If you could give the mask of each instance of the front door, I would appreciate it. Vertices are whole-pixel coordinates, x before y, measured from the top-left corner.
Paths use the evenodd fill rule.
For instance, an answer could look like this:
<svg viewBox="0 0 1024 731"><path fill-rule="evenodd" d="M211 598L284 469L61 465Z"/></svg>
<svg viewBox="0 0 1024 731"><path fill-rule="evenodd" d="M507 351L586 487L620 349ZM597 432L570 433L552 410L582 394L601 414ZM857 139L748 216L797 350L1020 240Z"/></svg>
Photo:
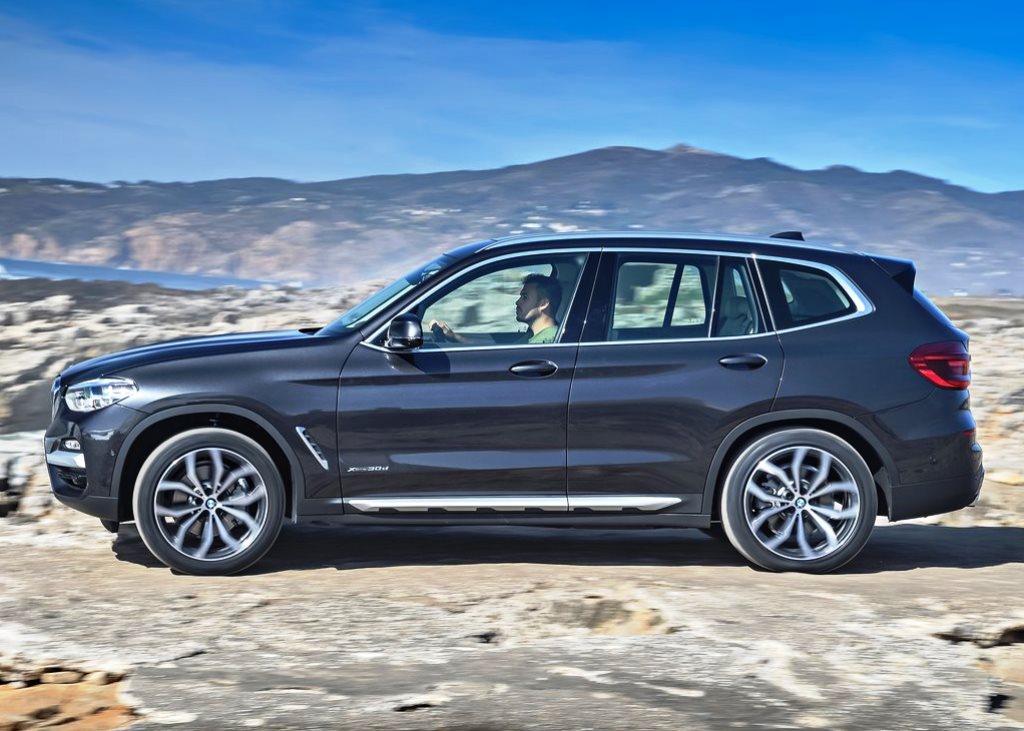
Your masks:
<svg viewBox="0 0 1024 731"><path fill-rule="evenodd" d="M423 323L425 343L412 352L390 352L384 345L383 333L377 333L355 349L341 373L338 422L342 488L346 511L382 516L406 513L566 512L566 415L581 326L574 313L587 305L583 295L572 306L585 274L587 252L571 252L506 256L469 268L428 293L408 307Z"/></svg>
<svg viewBox="0 0 1024 731"><path fill-rule="evenodd" d="M568 497L573 512L615 511L619 514L662 511L698 514L710 462L719 443L735 425L770 409L781 379L783 359L777 336L767 331L749 263L743 258L701 254L635 251L604 254L576 366L569 411L568 454Z"/></svg>

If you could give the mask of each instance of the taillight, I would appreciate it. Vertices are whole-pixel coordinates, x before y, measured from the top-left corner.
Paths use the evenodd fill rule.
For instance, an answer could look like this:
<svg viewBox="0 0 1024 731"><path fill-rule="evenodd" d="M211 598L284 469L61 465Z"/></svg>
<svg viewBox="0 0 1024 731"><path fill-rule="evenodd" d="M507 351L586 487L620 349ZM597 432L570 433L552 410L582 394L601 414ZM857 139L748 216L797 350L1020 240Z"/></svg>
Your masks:
<svg viewBox="0 0 1024 731"><path fill-rule="evenodd" d="M971 357L962 341L945 341L923 345L914 350L909 357L909 362L918 373L941 388L960 390L967 389L971 381L970 361Z"/></svg>

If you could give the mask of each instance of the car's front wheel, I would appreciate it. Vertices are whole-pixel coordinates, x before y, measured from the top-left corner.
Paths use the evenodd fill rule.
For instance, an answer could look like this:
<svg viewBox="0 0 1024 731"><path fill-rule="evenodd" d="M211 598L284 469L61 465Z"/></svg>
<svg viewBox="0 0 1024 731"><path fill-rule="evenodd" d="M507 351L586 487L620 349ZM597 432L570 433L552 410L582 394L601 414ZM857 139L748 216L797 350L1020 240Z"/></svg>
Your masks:
<svg viewBox="0 0 1024 731"><path fill-rule="evenodd" d="M769 570L823 573L837 569L853 559L862 549L872 530L877 511L877 493L869 468L859 453L847 442L831 433L815 429L791 428L772 432L755 440L738 455L729 469L721 495L720 512L723 526L732 545L750 561Z"/></svg>
<svg viewBox="0 0 1024 731"><path fill-rule="evenodd" d="M221 428L201 428L183 432L161 443L142 465L137 478L133 498L134 515L139 534L154 556L171 568L188 574L205 575L231 574L244 570L263 557L278 537L284 512L284 486L274 462L263 447L245 435Z"/></svg>

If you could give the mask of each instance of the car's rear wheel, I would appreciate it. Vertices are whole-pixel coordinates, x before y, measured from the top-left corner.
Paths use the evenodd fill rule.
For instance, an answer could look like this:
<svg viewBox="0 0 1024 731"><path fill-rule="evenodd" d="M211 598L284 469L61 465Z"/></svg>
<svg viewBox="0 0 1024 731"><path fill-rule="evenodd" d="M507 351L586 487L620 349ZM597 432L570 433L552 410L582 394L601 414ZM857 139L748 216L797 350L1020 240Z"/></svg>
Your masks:
<svg viewBox="0 0 1024 731"><path fill-rule="evenodd" d="M164 564L183 573L202 575L232 574L246 569L265 555L279 535L284 511L284 489L281 477L268 453L256 442L243 434L220 428L203 428L183 432L162 443L143 464L137 478L133 499L134 514L138 531L148 549Z"/></svg>
<svg viewBox="0 0 1024 731"><path fill-rule="evenodd" d="M860 552L871 533L877 511L877 496L872 476L862 456L847 442L831 433L816 429L790 428L769 433L755 440L738 455L729 469L721 495L720 511L725 532L733 546L750 561L766 569L778 571L828 572L843 566Z"/></svg>

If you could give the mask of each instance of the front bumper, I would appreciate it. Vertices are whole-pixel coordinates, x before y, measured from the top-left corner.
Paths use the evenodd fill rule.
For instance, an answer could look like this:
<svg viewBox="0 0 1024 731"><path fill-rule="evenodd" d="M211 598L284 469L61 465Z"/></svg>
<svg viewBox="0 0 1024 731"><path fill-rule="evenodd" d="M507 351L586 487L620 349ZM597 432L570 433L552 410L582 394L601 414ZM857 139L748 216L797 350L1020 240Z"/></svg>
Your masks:
<svg viewBox="0 0 1024 731"><path fill-rule="evenodd" d="M111 484L116 458L127 434L145 415L132 409L116 404L90 413L74 413L59 403L54 419L45 433L43 441L44 454L53 495L61 502L81 512L106 520L118 520L119 503L117 486ZM67 439L79 442L80 449L70 449L66 443Z"/></svg>
<svg viewBox="0 0 1024 731"><path fill-rule="evenodd" d="M117 497L89 495L80 490L77 490L68 484L54 479L51 471L51 485L54 496L62 503L80 512L104 520L118 522L119 502Z"/></svg>

